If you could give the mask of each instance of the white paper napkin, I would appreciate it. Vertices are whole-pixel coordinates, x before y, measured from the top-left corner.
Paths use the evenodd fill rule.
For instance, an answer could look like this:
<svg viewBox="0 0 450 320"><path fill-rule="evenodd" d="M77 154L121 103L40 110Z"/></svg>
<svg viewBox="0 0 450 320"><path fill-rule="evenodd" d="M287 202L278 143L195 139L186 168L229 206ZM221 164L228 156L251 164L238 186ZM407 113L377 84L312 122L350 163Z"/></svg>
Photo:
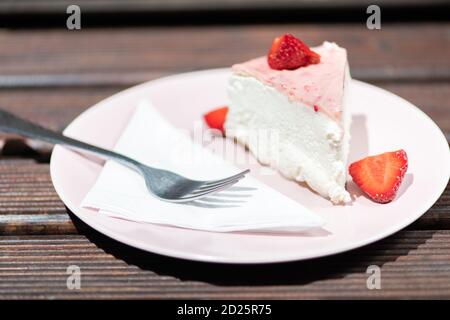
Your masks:
<svg viewBox="0 0 450 320"><path fill-rule="evenodd" d="M206 198L189 203L181 204L168 203L152 197L147 191L143 178L137 173L113 161L107 161L96 183L83 200L82 206L99 209L99 214L145 223L153 223L195 229L219 232L242 231L246 230L259 231L302 231L313 228L319 228L324 224L324 220L301 205L252 177L248 176L230 189L215 194ZM193 142L188 135L170 125L148 101L142 101L137 107L134 114L115 147L114 150L151 166L172 170L190 178L207 180L223 178L241 171L210 151Z"/></svg>

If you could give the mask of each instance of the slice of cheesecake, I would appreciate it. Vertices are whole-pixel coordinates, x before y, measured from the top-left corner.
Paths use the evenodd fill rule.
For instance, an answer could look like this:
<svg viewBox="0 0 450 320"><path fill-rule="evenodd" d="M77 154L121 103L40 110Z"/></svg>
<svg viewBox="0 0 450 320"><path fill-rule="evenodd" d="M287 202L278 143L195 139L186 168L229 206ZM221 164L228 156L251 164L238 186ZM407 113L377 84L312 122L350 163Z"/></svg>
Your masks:
<svg viewBox="0 0 450 320"><path fill-rule="evenodd" d="M347 177L347 159L349 147L351 117L347 102L350 77L346 50L333 43L325 42L321 46L310 49L320 55L320 62L289 70L277 70L270 67L266 56L233 66L228 88L230 102L225 124L226 135L236 139L250 150L262 164L269 165L276 169L287 178L308 184L310 188L335 203L349 202L351 198L345 188Z"/></svg>

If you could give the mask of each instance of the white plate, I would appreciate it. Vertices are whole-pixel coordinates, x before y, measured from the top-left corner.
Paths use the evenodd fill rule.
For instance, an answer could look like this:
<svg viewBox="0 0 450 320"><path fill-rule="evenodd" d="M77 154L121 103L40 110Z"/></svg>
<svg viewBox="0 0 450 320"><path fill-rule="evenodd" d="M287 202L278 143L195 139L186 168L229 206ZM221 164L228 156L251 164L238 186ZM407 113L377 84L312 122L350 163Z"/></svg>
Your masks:
<svg viewBox="0 0 450 320"><path fill-rule="evenodd" d="M337 253L360 247L388 236L410 224L428 210L439 197L448 183L450 172L450 154L448 144L443 134L432 120L412 104L393 94L369 84L352 80L350 101L353 111L353 118L350 162L368 155L403 148L408 154L409 168L396 200L388 204L377 204L363 196L351 182L347 187L354 197L353 204L346 206L335 206L306 188L279 176L261 174L259 165L253 165L252 174L322 216L328 221L324 231L302 235L249 234L241 233L216 233L139 223L110 218L79 206L81 201L94 182L101 169L101 165L59 146L55 147L51 161L51 174L57 193L74 214L93 228L112 238L124 243L144 250L169 256L201 261L232 263L264 263L308 259ZM143 98L149 98L165 117L177 127L192 129L192 123L200 118L204 112L227 103L225 88L229 72L226 68L177 75L145 83L117 94L97 104L82 114L67 127L66 134L100 146L112 148L137 104Z"/></svg>

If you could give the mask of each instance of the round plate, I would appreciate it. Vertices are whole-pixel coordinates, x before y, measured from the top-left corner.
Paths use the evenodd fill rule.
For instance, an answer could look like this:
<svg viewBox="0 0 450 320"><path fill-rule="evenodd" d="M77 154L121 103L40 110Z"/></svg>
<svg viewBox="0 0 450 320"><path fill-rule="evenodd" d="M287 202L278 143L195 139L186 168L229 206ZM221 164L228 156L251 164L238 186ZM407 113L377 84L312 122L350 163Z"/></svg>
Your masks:
<svg viewBox="0 0 450 320"><path fill-rule="evenodd" d="M266 175L257 164L252 167L252 175L306 206L327 220L325 228L320 232L297 234L216 233L134 222L109 217L79 206L82 199L94 183L102 168L101 164L57 145L51 159L51 176L58 195L72 212L91 227L116 240L147 251L174 257L202 261L229 263L265 263L307 259L338 253L362 246L386 237L412 223L431 207L446 187L450 173L450 154L448 144L443 134L432 120L412 104L393 94L369 84L353 80L351 84L350 102L353 116L350 162L369 155L403 148L409 156L409 168L396 199L388 204L376 204L360 193L352 182L347 185L354 200L350 205L336 206L312 192L308 188L286 180L279 175ZM149 99L174 126L191 130L193 121L198 121L204 112L227 103L226 88L228 69L215 69L172 76L145 83L119 93L97 104L82 114L67 127L65 134L103 147L112 148L121 133L138 102L145 98Z"/></svg>

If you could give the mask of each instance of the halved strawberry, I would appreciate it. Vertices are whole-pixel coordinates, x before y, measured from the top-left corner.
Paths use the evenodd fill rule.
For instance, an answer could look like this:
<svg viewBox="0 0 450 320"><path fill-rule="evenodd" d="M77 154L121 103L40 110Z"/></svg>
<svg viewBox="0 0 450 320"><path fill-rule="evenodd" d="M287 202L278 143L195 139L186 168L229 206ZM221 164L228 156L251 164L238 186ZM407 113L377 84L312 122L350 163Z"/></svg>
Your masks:
<svg viewBox="0 0 450 320"><path fill-rule="evenodd" d="M205 121L210 128L212 128L220 130L224 135L224 125L228 111L228 106L224 106L217 109L211 111L205 114L204 117Z"/></svg>
<svg viewBox="0 0 450 320"><path fill-rule="evenodd" d="M268 63L271 68L277 70L290 69L288 70L294 69L311 64L315 64L320 62L320 55L313 51L304 43L290 34L285 34L273 40L272 46L268 55Z"/></svg>
<svg viewBox="0 0 450 320"><path fill-rule="evenodd" d="M373 200L380 203L386 203L392 201L395 197L398 189L408 168L408 161L406 152L402 149L397 151L385 153L373 156L367 157L351 164L349 168L349 172L352 177L354 182L358 185L360 189L368 195Z"/></svg>

